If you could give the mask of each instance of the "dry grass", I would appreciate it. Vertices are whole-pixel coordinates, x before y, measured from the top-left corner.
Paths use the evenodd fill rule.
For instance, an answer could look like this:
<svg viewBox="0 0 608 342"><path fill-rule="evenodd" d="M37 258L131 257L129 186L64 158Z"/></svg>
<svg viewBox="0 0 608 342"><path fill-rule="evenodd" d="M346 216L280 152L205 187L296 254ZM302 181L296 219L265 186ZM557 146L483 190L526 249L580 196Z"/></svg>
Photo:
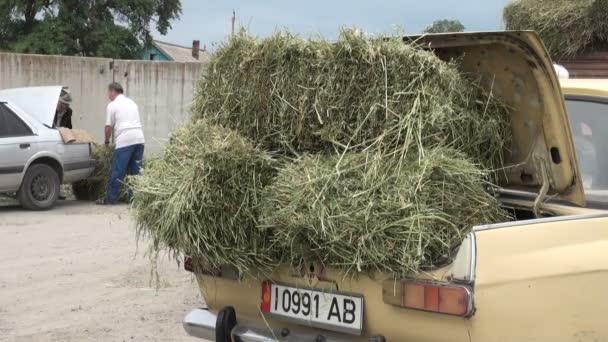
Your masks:
<svg viewBox="0 0 608 342"><path fill-rule="evenodd" d="M96 167L92 175L86 179L73 183L72 188L74 196L79 200L96 200L105 197L107 190L108 182L111 175L111 166L113 150L113 146L109 146L96 144L92 144L92 155L96 162Z"/></svg>
<svg viewBox="0 0 608 342"><path fill-rule="evenodd" d="M199 85L194 112L199 116L234 129L267 149L294 156L304 153L352 152L376 150L386 154L399 149L404 155L410 149L418 150L423 147L449 146L462 151L485 165L500 165L500 157L509 136L508 111L473 80L468 79L458 71L456 65L441 61L432 53L403 42L400 38L370 40L364 38L354 30L344 30L336 43L321 39L305 39L286 33L278 33L267 39L256 39L244 33L235 36L212 57L209 68Z"/></svg>
<svg viewBox="0 0 608 342"><path fill-rule="evenodd" d="M503 166L501 155L510 142L509 111L476 82L459 72L456 64L443 62L432 54L397 38L369 40L352 30L345 30L336 43L321 39L305 39L282 32L262 40L240 32L215 53L198 89L194 109L195 120L173 136L167 146L163 161L150 166L132 185L136 192L134 206L140 234L152 238L155 250L166 249L195 257L205 267L235 266L240 272L256 273L283 262L298 266L302 261L313 259L351 273L377 270L399 275L436 265L446 260L449 250L473 225L506 219L487 183L489 170Z"/></svg>
<svg viewBox="0 0 608 342"><path fill-rule="evenodd" d="M267 267L271 263L266 249L267 241L257 231L257 209L261 190L272 178L272 160L267 153L255 148L248 140L229 130L203 121L196 121L179 130L172 136L163 158L145 167L141 175L130 179L129 183L135 194L133 205L139 236L151 238L154 249L167 249L175 253L183 253L196 257L200 267L215 268L228 264L234 266L241 272L250 272Z"/></svg>
<svg viewBox="0 0 608 342"><path fill-rule="evenodd" d="M422 269L435 267L449 259L450 250L475 224L505 221L507 217L484 181L487 175L460 153L451 149L428 149L423 157L412 153L404 161L397 157L358 153L341 156L306 156L283 167L271 186L266 188L260 228L270 230L275 251L280 250L285 262L297 267L304 261L318 261L329 266L344 268L347 273L367 271L380 271L399 276Z"/></svg>
<svg viewBox="0 0 608 342"><path fill-rule="evenodd" d="M608 49L608 0L517 0L510 3L504 10L503 16L508 30L533 30L538 32L550 53L554 56L560 58L570 58L582 53Z"/></svg>

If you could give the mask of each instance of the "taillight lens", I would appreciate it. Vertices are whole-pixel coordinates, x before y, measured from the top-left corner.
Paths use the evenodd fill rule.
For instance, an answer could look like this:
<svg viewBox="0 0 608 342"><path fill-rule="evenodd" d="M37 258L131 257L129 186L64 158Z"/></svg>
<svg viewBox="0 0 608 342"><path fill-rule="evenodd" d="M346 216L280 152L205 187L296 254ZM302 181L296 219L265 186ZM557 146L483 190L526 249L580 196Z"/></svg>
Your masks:
<svg viewBox="0 0 608 342"><path fill-rule="evenodd" d="M262 313L270 313L271 309L271 289L272 291L271 283L267 281L266 281L262 283L262 291L261 306L260 308Z"/></svg>
<svg viewBox="0 0 608 342"><path fill-rule="evenodd" d="M385 281L383 285L383 299L385 303L401 307L445 314L467 317L473 314L473 303L471 290L466 285L444 284L405 280L399 281Z"/></svg>

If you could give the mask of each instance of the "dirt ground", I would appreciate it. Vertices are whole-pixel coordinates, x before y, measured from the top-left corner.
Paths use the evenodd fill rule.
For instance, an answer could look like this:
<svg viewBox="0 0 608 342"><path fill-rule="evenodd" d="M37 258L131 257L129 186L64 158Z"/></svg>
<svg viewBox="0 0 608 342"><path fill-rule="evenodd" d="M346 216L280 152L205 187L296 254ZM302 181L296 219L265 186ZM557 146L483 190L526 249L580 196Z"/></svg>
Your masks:
<svg viewBox="0 0 608 342"><path fill-rule="evenodd" d="M0 341L198 341L187 337L180 322L188 310L204 305L192 276L164 257L159 266L161 286L158 292L150 281L151 264L145 253L147 246L141 244L137 247L133 224L125 207L97 207L93 204L65 201L51 211L39 213L24 211L14 206L0 206Z"/></svg>

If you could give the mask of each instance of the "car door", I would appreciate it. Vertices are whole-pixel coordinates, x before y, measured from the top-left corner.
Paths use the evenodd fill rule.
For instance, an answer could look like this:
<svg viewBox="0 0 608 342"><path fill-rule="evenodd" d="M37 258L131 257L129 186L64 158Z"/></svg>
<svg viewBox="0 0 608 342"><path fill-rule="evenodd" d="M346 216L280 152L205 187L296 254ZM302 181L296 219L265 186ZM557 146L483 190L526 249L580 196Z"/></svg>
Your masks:
<svg viewBox="0 0 608 342"><path fill-rule="evenodd" d="M582 175L588 206L595 207L601 204L604 209L608 198L608 173L604 172L608 169L608 135L608 97L589 95L566 95L566 101L578 159Z"/></svg>
<svg viewBox="0 0 608 342"><path fill-rule="evenodd" d="M27 163L37 150L35 135L31 127L21 118L5 103L0 103L0 191L7 192L18 191Z"/></svg>

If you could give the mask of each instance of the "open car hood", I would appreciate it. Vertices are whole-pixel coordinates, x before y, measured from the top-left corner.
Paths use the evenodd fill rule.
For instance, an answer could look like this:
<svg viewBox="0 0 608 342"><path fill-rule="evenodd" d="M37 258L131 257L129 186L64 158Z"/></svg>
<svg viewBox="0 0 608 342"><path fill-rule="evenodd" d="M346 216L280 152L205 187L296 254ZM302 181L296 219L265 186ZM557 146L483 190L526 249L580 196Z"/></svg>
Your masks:
<svg viewBox="0 0 608 342"><path fill-rule="evenodd" d="M567 113L561 89L550 58L540 38L536 33L528 31L509 31L503 32L459 33L404 37L406 41L414 42L433 50L441 59L457 61L463 71L478 77L489 90L504 103L513 108L512 117L513 142L510 150L505 152L506 170L500 173L502 178L500 185L505 188L530 192L542 193L546 190L548 195L552 195L579 205L585 205L585 198Z"/></svg>
<svg viewBox="0 0 608 342"><path fill-rule="evenodd" d="M0 90L0 101L9 103L17 106L32 118L36 119L48 127L52 127L59 98L63 86L46 86L44 87L31 87L19 88Z"/></svg>

